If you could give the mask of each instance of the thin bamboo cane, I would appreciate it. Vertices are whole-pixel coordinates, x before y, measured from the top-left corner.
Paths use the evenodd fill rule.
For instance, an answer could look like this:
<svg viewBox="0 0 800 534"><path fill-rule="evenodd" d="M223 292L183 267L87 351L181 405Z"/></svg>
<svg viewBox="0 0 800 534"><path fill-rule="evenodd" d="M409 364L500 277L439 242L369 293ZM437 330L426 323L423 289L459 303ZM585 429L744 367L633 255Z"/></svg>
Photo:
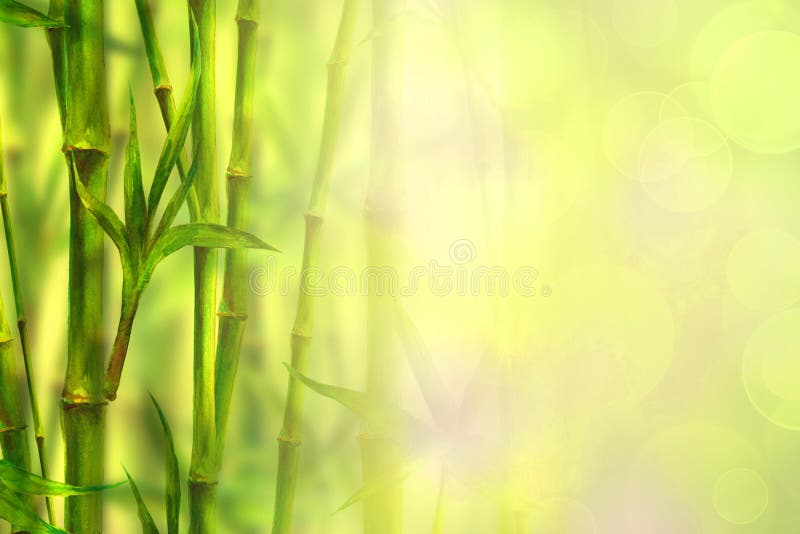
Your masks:
<svg viewBox="0 0 800 534"><path fill-rule="evenodd" d="M318 265L322 227L328 200L331 173L339 137L346 68L353 45L358 0L345 0L334 49L328 64L327 96L318 163L305 218L306 228L302 266L303 274ZM291 532L292 517L300 451L304 386L295 379L289 378L283 423L278 439L279 445L279 460L276 487L275 508L272 534L287 534ZM307 281L303 279L298 299L295 321L291 335L291 366L303 373L307 372L313 324L314 300Z"/></svg>
<svg viewBox="0 0 800 534"><path fill-rule="evenodd" d="M17 382L18 378L16 370L15 355L13 344L13 338L6 317L2 296L0 296L0 445L4 459L25 470L29 470L30 460L27 432L22 410L22 402ZM25 532L12 525L11 532Z"/></svg>
<svg viewBox="0 0 800 534"><path fill-rule="evenodd" d="M193 388L193 437L189 482L190 534L213 534L216 530L216 498L217 478L216 457L215 364L216 297L217 275L217 251L209 248L194 248L195 288ZM201 57L201 75L193 123L193 154L197 167L195 185L200 210L199 217L204 222L215 223L219 218L218 192L216 172L215 89L215 26L216 0L190 0L189 4L198 26Z"/></svg>
<svg viewBox="0 0 800 534"><path fill-rule="evenodd" d="M17 259L12 220L8 201L2 147L2 134L0 128L0 208L2 215L6 241L6 245L13 290L18 330L22 352L26 378L27 387L41 474L45 478L49 478L48 459L46 450L44 429L41 419L36 391L32 360L27 328L27 316L25 312L22 290ZM55 525L55 516L52 502L49 497L44 497L50 523Z"/></svg>
<svg viewBox="0 0 800 534"><path fill-rule="evenodd" d="M136 0L136 6L141 28L150 70L153 82L155 94L166 130L170 130L174 121L176 110L173 91L155 29L155 25L150 0ZM199 207L196 190L192 188L187 199L187 204L191 220L196 221L199 217ZM181 180L185 181L189 166L185 155L182 151L176 164Z"/></svg>
<svg viewBox="0 0 800 534"><path fill-rule="evenodd" d="M62 417L66 459L65 480L72 485L97 485L103 483L105 456L105 421L106 401L104 393L103 296L104 232L90 213L83 206L70 179L70 194L69 308L67 366L62 399ZM67 0L65 7L64 47L68 68L64 70L66 104L64 152L73 163L78 177L97 199L105 199L110 141L104 50L104 0ZM66 498L65 529L75 534L95 534L101 532L103 512L101 493Z"/></svg>
<svg viewBox="0 0 800 534"><path fill-rule="evenodd" d="M365 241L369 265L398 267L402 253L399 246L404 222L402 173L398 153L401 124L402 90L402 33L398 19L404 0L373 0L372 83L372 167L365 208ZM386 279L371 277L368 289L367 336L367 365L366 392L379 401L396 403L399 396L398 378L403 358L394 332L392 295ZM403 499L402 480L388 485L363 501L363 533L368 534L401 534L403 522ZM366 423L360 435L364 485L371 484L397 469L401 460L396 446Z"/></svg>
<svg viewBox="0 0 800 534"><path fill-rule="evenodd" d="M228 225L247 232L249 222L249 193L252 176L252 122L257 36L260 0L239 0L236 19L238 28L238 51L232 148L227 171ZM225 262L223 294L218 314L219 322L215 375L217 443L218 467L221 463L229 412L247 318L247 251L231 249L225 252Z"/></svg>

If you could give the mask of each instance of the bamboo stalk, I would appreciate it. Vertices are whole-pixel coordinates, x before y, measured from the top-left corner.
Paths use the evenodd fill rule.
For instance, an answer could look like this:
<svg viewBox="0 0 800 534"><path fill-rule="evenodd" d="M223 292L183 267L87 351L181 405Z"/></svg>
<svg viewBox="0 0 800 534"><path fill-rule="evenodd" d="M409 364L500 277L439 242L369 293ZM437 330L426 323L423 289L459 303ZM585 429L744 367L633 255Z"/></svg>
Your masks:
<svg viewBox="0 0 800 534"><path fill-rule="evenodd" d="M252 121L258 22L261 0L239 0L236 18L238 29L238 50L233 132L231 152L227 171L228 225L247 232L249 224L249 193L252 176ZM243 249L228 249L225 254L223 295L218 314L219 323L215 373L217 450L218 468L221 463L224 447L229 412L247 318L247 298L248 294L247 273L247 251Z"/></svg>
<svg viewBox="0 0 800 534"><path fill-rule="evenodd" d="M171 129L176 112L173 90L168 74L155 29L151 0L136 0L136 6L141 28L150 70L154 87L154 93L159 106L163 122L167 131ZM196 190L192 188L187 199L187 203L191 221L197 221L199 217L199 207ZM185 182L189 166L186 155L182 151L176 164L181 180Z"/></svg>
<svg viewBox="0 0 800 534"><path fill-rule="evenodd" d="M320 148L317 166L305 219L306 230L301 272L306 273L318 264L321 239L321 230L326 210L332 169L339 137L346 67L352 51L358 0L345 0L333 52L328 63L327 95ZM291 376L288 383L283 425L278 437L279 447L279 460L276 487L275 508L272 534L287 534L291 532L292 517L300 451L304 392L304 386ZM295 320L291 335L291 366L303 373L307 373L314 315L314 299L308 286L309 280L303 280L298 298Z"/></svg>
<svg viewBox="0 0 800 534"><path fill-rule="evenodd" d="M398 267L401 258L400 242L404 220L402 205L403 189L398 149L401 125L402 89L402 33L396 18L404 4L403 0L373 0L372 83L372 160L370 180L365 206L365 242L369 265ZM396 403L400 393L398 379L402 357L392 323L393 302L386 279L373 277L369 281L367 310L367 363L366 392L380 402ZM363 501L363 533L368 534L401 534L403 522L403 499L402 480L388 485ZM361 437L363 481L365 485L371 484L397 469L400 462L399 450L386 438L365 423Z"/></svg>
<svg viewBox="0 0 800 534"><path fill-rule="evenodd" d="M22 402L18 386L13 341L10 328L6 318L2 296L0 296L0 446L5 459L15 465L27 471L30 464L30 454L28 444L26 427L22 410ZM17 527L12 525L11 532L24 532Z"/></svg>
<svg viewBox="0 0 800 534"><path fill-rule="evenodd" d="M193 435L189 482L190 534L213 534L216 530L216 496L217 478L216 457L215 362L216 294L217 276L217 250L208 248L194 248L195 305L194 316ZM198 169L195 184L200 211L200 221L214 223L219 219L218 191L216 174L215 87L215 23L216 7L215 0L190 0L189 4L198 26L201 58L201 76L193 122L193 155Z"/></svg>
<svg viewBox="0 0 800 534"><path fill-rule="evenodd" d="M103 297L104 233L91 214L83 206L70 179L70 196L69 308L67 367L62 399L62 420L66 457L65 480L72 485L98 485L103 483L105 455L105 416L106 400L104 394ZM68 28L64 33L65 54L69 68L64 70L66 105L64 151L68 160L74 162L77 176L98 199L105 198L110 142L104 51L104 16L102 0L67 0L65 7L65 22ZM65 511L65 529L75 534L96 534L102 531L102 497L99 492L90 495L67 497ZM56 67L56 80L60 73Z"/></svg>
<svg viewBox="0 0 800 534"><path fill-rule="evenodd" d="M17 328L20 340L26 377L27 387L41 474L45 478L49 478L48 461L45 442L44 428L41 419L36 391L32 360L27 329L27 316L25 311L16 252L12 221L8 201L2 149L2 134L0 128L0 209L2 213L9 267L11 275L17 321ZM50 497L44 497L50 523L55 525L55 516L53 506Z"/></svg>

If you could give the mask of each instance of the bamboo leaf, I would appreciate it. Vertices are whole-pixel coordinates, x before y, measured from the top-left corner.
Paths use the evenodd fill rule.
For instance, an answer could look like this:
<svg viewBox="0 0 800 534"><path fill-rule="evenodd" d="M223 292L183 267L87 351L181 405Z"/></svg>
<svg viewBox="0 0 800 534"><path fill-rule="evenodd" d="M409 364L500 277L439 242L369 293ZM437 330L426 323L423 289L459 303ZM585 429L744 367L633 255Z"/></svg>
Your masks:
<svg viewBox="0 0 800 534"><path fill-rule="evenodd" d="M120 486L125 481L113 484L97 486L75 486L46 479L24 470L5 460L0 460L0 480L11 490L18 493L30 495L70 496L97 492Z"/></svg>
<svg viewBox="0 0 800 534"><path fill-rule="evenodd" d="M0 21L22 27L32 27L61 28L65 27L64 22L53 19L42 13L22 3L11 0L0 0Z"/></svg>
<svg viewBox="0 0 800 534"><path fill-rule="evenodd" d="M420 459L407 459L390 472L386 473L382 476L365 484L357 491L348 498L334 513L335 514L346 509L355 504L388 487L403 481L420 465Z"/></svg>
<svg viewBox="0 0 800 534"><path fill-rule="evenodd" d="M138 257L146 239L147 207L143 185L141 162L137 130L137 120L135 104L131 88L130 93L130 115L129 138L126 150L124 177L125 224L127 228L135 257Z"/></svg>
<svg viewBox="0 0 800 534"><path fill-rule="evenodd" d="M142 529L142 534L160 534L154 520L138 488L133 479L125 467L123 466L125 472L134 497L137 503L138 514Z"/></svg>
<svg viewBox="0 0 800 534"><path fill-rule="evenodd" d="M186 178L179 186L168 203L160 222L154 234L154 240L157 241L170 226L173 222L180 208L186 200L193 185L196 177L199 159L195 158L187 174Z"/></svg>
<svg viewBox="0 0 800 534"><path fill-rule="evenodd" d="M196 22L193 15L190 17L192 57L190 71L190 80L187 86L176 116L175 120L171 126L164 144L157 166L153 182L148 199L148 220L151 224L168 179L183 149L197 101L196 97L200 79L201 70L199 36Z"/></svg>
<svg viewBox="0 0 800 534"><path fill-rule="evenodd" d="M43 521L31 507L13 491L7 486L4 479L0 476L0 517L15 526L33 532L43 532L65 534L69 534L64 531L53 526Z"/></svg>
<svg viewBox="0 0 800 534"><path fill-rule="evenodd" d="M75 162L73 157L72 166L74 179L73 183L82 203L86 209L90 211L106 234L111 238L119 252L124 270L129 274L132 270L131 252L126 230L124 225L112 208L96 197L88 190L79 177Z"/></svg>
<svg viewBox="0 0 800 534"><path fill-rule="evenodd" d="M154 405L161 423L164 435L165 449L166 475L166 507L168 526L168 534L178 534L180 509L181 487L178 459L175 450L172 432L167 420L160 406L153 395L149 394Z"/></svg>
<svg viewBox="0 0 800 534"><path fill-rule="evenodd" d="M438 424L445 428L456 423L455 415L456 411L454 403L448 392L447 388L436 367L420 332L400 303L396 302L394 307L397 317L398 332L404 347L406 355L413 373L431 413Z"/></svg>
<svg viewBox="0 0 800 534"><path fill-rule="evenodd" d="M426 445L437 434L430 427L395 405L379 401L365 393L336 386L320 383L306 376L287 364L284 364L291 375L310 389L321 395L336 401L366 421L377 432L400 444Z"/></svg>
<svg viewBox="0 0 800 534"><path fill-rule="evenodd" d="M146 261L144 271L146 277L152 274L155 267L161 260L180 249L188 246L212 248L249 248L276 251L278 250L253 235L234 228L222 225L206 223L191 223L167 229L155 244Z"/></svg>

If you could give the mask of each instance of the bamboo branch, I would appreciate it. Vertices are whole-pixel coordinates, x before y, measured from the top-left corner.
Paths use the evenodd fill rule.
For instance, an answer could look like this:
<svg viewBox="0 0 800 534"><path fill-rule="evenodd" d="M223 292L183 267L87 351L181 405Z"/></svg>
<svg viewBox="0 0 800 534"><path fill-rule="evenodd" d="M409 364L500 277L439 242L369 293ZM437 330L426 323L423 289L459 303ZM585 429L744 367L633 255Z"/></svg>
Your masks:
<svg viewBox="0 0 800 534"><path fill-rule="evenodd" d="M239 0L236 19L238 28L238 51L232 147L227 172L228 226L247 231L249 223L249 193L252 176L252 122L257 36L260 0ZM247 317L247 250L229 249L225 254L225 262L223 294L218 314L219 320L215 375L217 444L218 467L221 463L225 441L227 423Z"/></svg>
<svg viewBox="0 0 800 534"><path fill-rule="evenodd" d="M136 6L141 28L150 70L154 87L154 93L157 100L165 128L169 132L175 119L176 109L173 91L155 29L155 25L150 0L136 0ZM200 211L196 191L192 188L187 199L187 204L191 220L196 222L199 218ZM181 180L185 182L189 167L188 160L182 150L180 156L176 164Z"/></svg>
<svg viewBox="0 0 800 534"><path fill-rule="evenodd" d="M309 269L318 265L321 237L321 230L327 205L331 174L339 137L346 66L352 51L358 0L345 0L334 49L328 64L328 76L325 112L319 156L307 211L305 215L306 230L302 264L302 273L308 273ZM283 424L279 436L279 459L272 534L290 534L297 476L301 438L304 386L294 378L289 377ZM291 366L302 373L307 373L314 315L314 299L307 280L302 280L298 300L295 320L291 335Z"/></svg>
<svg viewBox="0 0 800 534"><path fill-rule="evenodd" d="M14 296L18 332L22 351L27 387L41 474L45 478L49 478L48 461L45 442L44 430L38 405L38 397L36 393L35 381L27 327L27 317L25 312L14 237L12 220L8 201L2 147L2 133L0 133L0 208L2 215L6 241L6 246ZM45 497L48 519L51 524L55 524L55 516L53 506L50 497Z"/></svg>

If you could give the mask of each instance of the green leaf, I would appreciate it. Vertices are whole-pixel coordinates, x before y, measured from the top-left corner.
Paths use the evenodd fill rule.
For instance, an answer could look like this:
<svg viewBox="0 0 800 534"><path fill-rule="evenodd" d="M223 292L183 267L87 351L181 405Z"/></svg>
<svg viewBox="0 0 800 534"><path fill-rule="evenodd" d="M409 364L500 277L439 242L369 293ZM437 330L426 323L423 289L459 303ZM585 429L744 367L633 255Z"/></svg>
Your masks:
<svg viewBox="0 0 800 534"><path fill-rule="evenodd" d="M148 199L148 228L152 222L168 179L183 149L191 123L191 119L196 105L196 97L200 79L201 70L199 36L196 22L192 14L191 19L191 41L192 57L190 71L190 79L179 107L175 119L170 128L161 153Z"/></svg>
<svg viewBox="0 0 800 534"><path fill-rule="evenodd" d="M143 534L160 534L152 516L148 509L138 488L133 479L125 467L123 466L125 472L134 497L137 503L138 512Z"/></svg>
<svg viewBox="0 0 800 534"><path fill-rule="evenodd" d="M423 337L400 303L396 301L394 307L397 317L398 333L403 344L408 361L413 373L431 413L438 424L444 428L457 424L455 416L456 412L455 406L426 346Z"/></svg>
<svg viewBox="0 0 800 534"><path fill-rule="evenodd" d="M336 386L320 383L306 376L287 364L284 364L291 375L310 389L321 395L336 401L363 419L377 432L384 435L398 444L409 444L427 446L436 436L436 432L427 425L393 404L382 402L365 393Z"/></svg>
<svg viewBox="0 0 800 534"><path fill-rule="evenodd" d="M120 254L124 275L129 276L132 272L132 260L130 247L125 226L110 206L93 195L85 186L80 178L73 156L72 164L73 178L72 182L81 201L85 208L91 212L101 227L114 243Z"/></svg>
<svg viewBox="0 0 800 534"><path fill-rule="evenodd" d="M186 200L190 190L193 185L196 178L199 159L195 158L186 176L186 179L181 183L168 204L157 228L153 235L156 242L172 224L180 208Z"/></svg>
<svg viewBox="0 0 800 534"><path fill-rule="evenodd" d="M167 420L160 406L153 395L149 394L154 405L161 423L164 435L165 449L166 475L166 507L168 526L168 534L178 534L179 524L181 489L180 474L178 460L174 446L173 436Z"/></svg>
<svg viewBox="0 0 800 534"><path fill-rule="evenodd" d="M97 492L120 486L125 481L113 484L96 486L75 486L46 479L24 470L5 460L0 460L0 478L6 486L15 492L28 495L70 496Z"/></svg>
<svg viewBox="0 0 800 534"><path fill-rule="evenodd" d="M166 230L153 247L146 261L144 268L145 277L150 276L158 263L171 254L187 246L214 248L250 248L277 251L275 248L253 235L234 228L222 225L205 223L189 223L191 224L180 225Z"/></svg>
<svg viewBox="0 0 800 534"><path fill-rule="evenodd" d="M138 258L145 242L147 229L147 208L143 184L141 162L137 130L137 121L135 104L131 88L130 93L130 117L129 136L126 153L124 176L125 225L128 232L134 257Z"/></svg>
<svg viewBox="0 0 800 534"><path fill-rule="evenodd" d="M65 534L69 534L64 531L53 526L43 521L31 507L29 503L26 502L7 486L4 479L0 476L0 517L17 527L32 532L43 532Z"/></svg>
<svg viewBox="0 0 800 534"><path fill-rule="evenodd" d="M421 463L421 459L406 459L389 472L385 473L380 477L373 480L365 484L357 491L348 498L334 513L335 514L346 509L355 504L388 487L398 483L406 479Z"/></svg>
<svg viewBox="0 0 800 534"><path fill-rule="evenodd" d="M64 22L53 19L42 13L24 4L11 0L0 0L0 21L23 27L34 27L61 28L65 27Z"/></svg>

